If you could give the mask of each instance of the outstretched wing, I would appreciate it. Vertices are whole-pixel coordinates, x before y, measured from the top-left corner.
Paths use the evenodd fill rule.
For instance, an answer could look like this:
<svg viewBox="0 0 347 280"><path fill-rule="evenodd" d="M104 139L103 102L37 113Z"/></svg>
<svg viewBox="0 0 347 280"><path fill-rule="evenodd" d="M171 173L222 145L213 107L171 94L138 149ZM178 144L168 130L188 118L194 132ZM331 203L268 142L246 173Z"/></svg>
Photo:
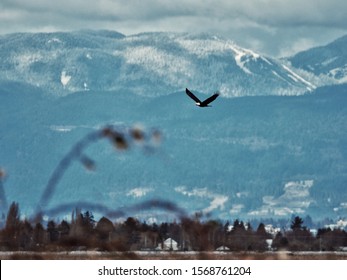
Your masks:
<svg viewBox="0 0 347 280"><path fill-rule="evenodd" d="M201 103L201 101L191 92L186 88L186 94L191 98L197 103Z"/></svg>
<svg viewBox="0 0 347 280"><path fill-rule="evenodd" d="M214 101L219 95L220 94L216 93L215 94L205 100L201 103L202 106L206 106L210 103Z"/></svg>

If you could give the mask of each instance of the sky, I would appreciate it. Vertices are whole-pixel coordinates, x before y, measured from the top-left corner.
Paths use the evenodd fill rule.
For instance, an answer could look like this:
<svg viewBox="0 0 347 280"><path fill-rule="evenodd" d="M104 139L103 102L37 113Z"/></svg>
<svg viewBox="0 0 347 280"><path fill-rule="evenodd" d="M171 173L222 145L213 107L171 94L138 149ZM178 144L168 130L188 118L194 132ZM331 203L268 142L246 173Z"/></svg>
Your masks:
<svg viewBox="0 0 347 280"><path fill-rule="evenodd" d="M145 32L167 31L196 33L205 32L224 37L233 41L242 47L249 48L258 52L276 57L288 56L309 48L329 43L337 38L347 34L347 1L343 0L201 0L94 0L61 0L57 1L45 0L0 0L0 34L19 32L37 32L70 31L84 29L105 29L114 30L129 35Z"/></svg>

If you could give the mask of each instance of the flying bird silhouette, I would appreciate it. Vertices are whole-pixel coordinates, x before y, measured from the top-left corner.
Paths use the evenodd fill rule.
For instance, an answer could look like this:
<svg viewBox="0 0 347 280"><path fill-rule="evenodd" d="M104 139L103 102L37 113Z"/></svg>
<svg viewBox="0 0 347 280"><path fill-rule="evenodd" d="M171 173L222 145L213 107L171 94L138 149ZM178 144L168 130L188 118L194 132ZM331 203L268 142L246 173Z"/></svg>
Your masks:
<svg viewBox="0 0 347 280"><path fill-rule="evenodd" d="M193 93L186 88L186 94L195 101L197 106L202 107L210 107L209 104L210 103L214 101L219 95L220 94L216 93L211 96L203 101L199 100Z"/></svg>

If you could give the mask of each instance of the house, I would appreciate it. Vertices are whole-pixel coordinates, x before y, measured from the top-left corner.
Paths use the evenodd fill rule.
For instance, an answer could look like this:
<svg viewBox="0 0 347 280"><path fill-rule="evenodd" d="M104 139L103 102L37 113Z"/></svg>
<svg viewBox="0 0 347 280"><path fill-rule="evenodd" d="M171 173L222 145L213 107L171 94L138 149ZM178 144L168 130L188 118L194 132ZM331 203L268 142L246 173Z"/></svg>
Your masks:
<svg viewBox="0 0 347 280"><path fill-rule="evenodd" d="M159 243L158 247L156 248L159 250L178 250L178 243L174 240L171 238L166 239L163 243Z"/></svg>
<svg viewBox="0 0 347 280"><path fill-rule="evenodd" d="M221 246L217 248L216 247L216 251L230 251L230 248L224 245Z"/></svg>

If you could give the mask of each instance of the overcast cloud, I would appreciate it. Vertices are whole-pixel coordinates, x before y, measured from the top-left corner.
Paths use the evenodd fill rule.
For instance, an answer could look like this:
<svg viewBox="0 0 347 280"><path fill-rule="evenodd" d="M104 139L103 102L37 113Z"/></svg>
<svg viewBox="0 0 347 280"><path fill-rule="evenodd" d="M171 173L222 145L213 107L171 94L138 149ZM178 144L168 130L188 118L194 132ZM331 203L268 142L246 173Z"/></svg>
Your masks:
<svg viewBox="0 0 347 280"><path fill-rule="evenodd" d="M347 33L347 1L343 0L239 0L178 0L174 1L158 0L143 1L139 0L61 0L57 1L43 0L0 0L0 33L51 31L66 31L90 28L91 29L109 29L118 31L127 35L150 31L199 32L208 32L223 36L244 47L275 56L281 56L291 54L310 47L327 43Z"/></svg>

